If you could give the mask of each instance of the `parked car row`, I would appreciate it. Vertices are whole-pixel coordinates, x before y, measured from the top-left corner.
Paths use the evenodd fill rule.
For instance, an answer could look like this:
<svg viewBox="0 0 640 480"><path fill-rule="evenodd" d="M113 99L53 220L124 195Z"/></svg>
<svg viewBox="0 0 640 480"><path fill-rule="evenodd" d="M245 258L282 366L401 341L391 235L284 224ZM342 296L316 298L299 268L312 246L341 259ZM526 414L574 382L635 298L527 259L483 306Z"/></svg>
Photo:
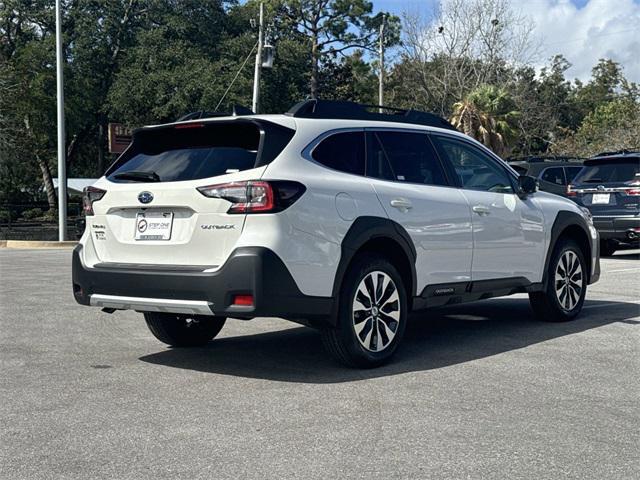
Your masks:
<svg viewBox="0 0 640 480"><path fill-rule="evenodd" d="M612 255L620 246L628 245L640 247L640 152L619 151L615 152L605 152L588 159L569 157L532 157L509 159L509 165L521 174L535 177L539 181L539 189L569 198L592 213L594 224L600 235L600 253L604 256Z"/></svg>

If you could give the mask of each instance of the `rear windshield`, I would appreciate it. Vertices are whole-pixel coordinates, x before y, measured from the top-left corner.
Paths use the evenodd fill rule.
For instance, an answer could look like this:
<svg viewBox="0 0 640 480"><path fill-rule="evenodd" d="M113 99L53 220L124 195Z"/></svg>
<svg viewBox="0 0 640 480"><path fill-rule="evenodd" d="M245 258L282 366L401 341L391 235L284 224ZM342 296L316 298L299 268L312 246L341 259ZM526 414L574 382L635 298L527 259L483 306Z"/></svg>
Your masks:
<svg viewBox="0 0 640 480"><path fill-rule="evenodd" d="M269 163L286 145L293 135L293 131L273 124L261 125L251 122L234 122L230 123L196 124L198 123L182 124L166 128L139 131L135 134L133 144L107 171L107 179L116 182L131 182L140 181L169 182L191 180L212 177L246 170ZM261 130L265 132L263 144L269 143L267 148L261 145Z"/></svg>
<svg viewBox="0 0 640 480"><path fill-rule="evenodd" d="M636 181L640 181L640 161L634 160L616 161L615 160L601 163L593 163L585 164L585 166L578 174L572 182L576 184L604 183L627 183Z"/></svg>

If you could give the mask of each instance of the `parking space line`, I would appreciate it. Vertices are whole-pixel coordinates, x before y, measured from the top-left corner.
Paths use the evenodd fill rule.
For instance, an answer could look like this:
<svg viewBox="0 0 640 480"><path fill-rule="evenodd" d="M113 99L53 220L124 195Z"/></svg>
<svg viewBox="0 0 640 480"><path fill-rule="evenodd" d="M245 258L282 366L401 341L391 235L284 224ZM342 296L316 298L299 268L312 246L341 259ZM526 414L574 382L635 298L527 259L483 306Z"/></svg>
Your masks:
<svg viewBox="0 0 640 480"><path fill-rule="evenodd" d="M583 306L583 309L594 308L599 308L611 306L615 306L621 304L618 302L612 302L608 303L593 305L587 305ZM640 303L638 303L637 304L640 308ZM637 303L635 302L630 302L633 303Z"/></svg>

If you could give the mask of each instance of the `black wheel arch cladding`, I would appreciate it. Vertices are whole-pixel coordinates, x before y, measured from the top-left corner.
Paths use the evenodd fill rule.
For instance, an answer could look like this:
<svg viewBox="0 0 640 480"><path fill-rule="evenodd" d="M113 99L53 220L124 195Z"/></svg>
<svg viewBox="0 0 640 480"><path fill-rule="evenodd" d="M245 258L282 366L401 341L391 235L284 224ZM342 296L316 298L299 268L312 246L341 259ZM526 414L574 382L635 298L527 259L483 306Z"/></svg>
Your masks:
<svg viewBox="0 0 640 480"><path fill-rule="evenodd" d="M401 225L389 219L365 216L357 218L346 233L341 246L341 256L334 280L332 296L337 299L343 279L352 260L366 244L375 245L376 241L384 242L389 240L400 247L400 252L392 252L391 256L400 254L405 258L408 267L411 285L406 287L408 299L414 296L417 282L415 265L417 253L414 245L409 235ZM394 265L402 276L402 266Z"/></svg>

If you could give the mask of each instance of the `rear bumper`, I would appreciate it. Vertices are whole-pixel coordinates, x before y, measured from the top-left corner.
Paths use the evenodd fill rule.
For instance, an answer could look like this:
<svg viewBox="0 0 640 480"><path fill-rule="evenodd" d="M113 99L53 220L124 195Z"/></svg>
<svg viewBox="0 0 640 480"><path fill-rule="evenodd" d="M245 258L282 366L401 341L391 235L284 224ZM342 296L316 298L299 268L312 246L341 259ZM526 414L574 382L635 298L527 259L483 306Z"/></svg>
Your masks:
<svg viewBox="0 0 640 480"><path fill-rule="evenodd" d="M600 240L617 240L623 242L637 241L640 236L640 217L631 217L599 216L593 218L593 222L600 235Z"/></svg>
<svg viewBox="0 0 640 480"><path fill-rule="evenodd" d="M72 272L74 296L79 304L119 309L130 309L138 311L157 311L225 316L240 318L248 318L268 316L279 317L307 324L321 324L328 321L333 307L333 298L307 296L301 292L281 259L270 249L259 247L246 247L236 249L221 268L213 272L189 271L182 269L165 270L137 268L119 265L111 267L103 264L91 269L82 262L82 245L78 245L73 251ZM234 295L253 295L253 305L232 305Z"/></svg>

